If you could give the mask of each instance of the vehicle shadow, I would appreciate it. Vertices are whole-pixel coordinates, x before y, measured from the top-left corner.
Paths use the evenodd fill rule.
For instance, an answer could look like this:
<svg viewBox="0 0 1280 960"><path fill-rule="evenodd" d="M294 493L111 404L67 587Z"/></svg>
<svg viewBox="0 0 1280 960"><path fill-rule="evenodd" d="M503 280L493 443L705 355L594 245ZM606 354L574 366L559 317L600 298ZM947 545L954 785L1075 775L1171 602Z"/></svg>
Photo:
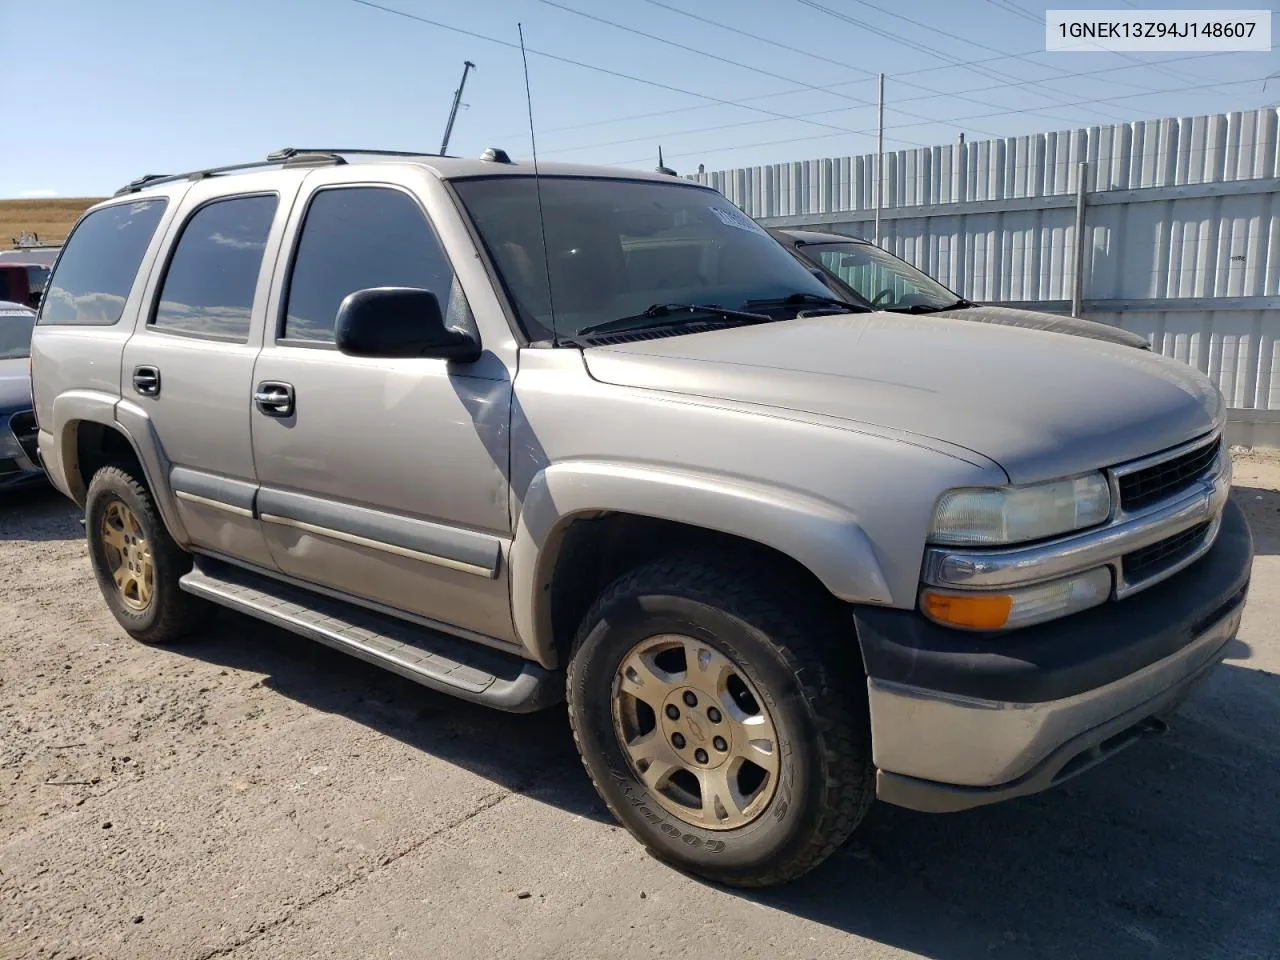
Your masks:
<svg viewBox="0 0 1280 960"><path fill-rule="evenodd" d="M0 492L0 542L13 541L43 542L81 539L84 535L84 529L80 522L81 514L75 504L45 482Z"/></svg>
<svg viewBox="0 0 1280 960"><path fill-rule="evenodd" d="M1273 555L1280 554L1280 491L1273 489L1243 485L1237 485L1232 488L1232 497L1241 507L1247 518L1255 539L1255 550L1258 555Z"/></svg>
<svg viewBox="0 0 1280 960"><path fill-rule="evenodd" d="M610 816L587 779L577 755L563 706L528 715L507 714L436 692L350 656L231 611L221 610L207 627L185 640L175 651L216 665L265 675L262 685L313 709L341 715L418 750L480 775L503 787L589 819L612 823Z"/></svg>
<svg viewBox="0 0 1280 960"><path fill-rule="evenodd" d="M958 814L931 816L877 804L853 841L824 866L790 887L744 895L755 902L937 960L1001 957L1151 958L1280 957L1280 822L1274 815L1280 768L1280 676L1227 664L1179 711L1168 736L1141 742L1099 767L1045 794Z"/></svg>
<svg viewBox="0 0 1280 960"><path fill-rule="evenodd" d="M1093 771L1046 794L959 814L933 816L877 805L849 844L813 873L790 886L759 892L722 890L730 895L937 960L1001 957L1151 958L1272 957L1280 955L1280 824L1274 813L1280 773L1280 676L1227 663L1180 711L1168 736L1142 741ZM522 794L596 822L612 822L581 769L562 708L526 717L504 714L440 695L341 654L241 616L224 612L182 647L184 655L267 675L263 685L314 709L337 713ZM1238 640L1231 657L1248 658L1249 645Z"/></svg>

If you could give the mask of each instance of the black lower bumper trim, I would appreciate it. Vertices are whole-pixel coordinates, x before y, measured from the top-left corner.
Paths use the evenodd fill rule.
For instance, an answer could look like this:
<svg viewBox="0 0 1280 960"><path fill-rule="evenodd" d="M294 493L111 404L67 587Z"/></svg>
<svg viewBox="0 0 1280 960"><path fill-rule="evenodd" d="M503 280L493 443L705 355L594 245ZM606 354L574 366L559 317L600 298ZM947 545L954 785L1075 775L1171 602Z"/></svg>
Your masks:
<svg viewBox="0 0 1280 960"><path fill-rule="evenodd" d="M973 633L940 627L916 612L856 606L854 615L867 674L876 679L951 694L1005 702L1032 703L1066 698L1111 683L1185 647L1209 624L1243 601L1249 583L1254 543L1242 510L1230 500L1224 509L1221 528L1215 544L1205 556L1177 575L1132 597L1059 620L1007 633Z"/></svg>

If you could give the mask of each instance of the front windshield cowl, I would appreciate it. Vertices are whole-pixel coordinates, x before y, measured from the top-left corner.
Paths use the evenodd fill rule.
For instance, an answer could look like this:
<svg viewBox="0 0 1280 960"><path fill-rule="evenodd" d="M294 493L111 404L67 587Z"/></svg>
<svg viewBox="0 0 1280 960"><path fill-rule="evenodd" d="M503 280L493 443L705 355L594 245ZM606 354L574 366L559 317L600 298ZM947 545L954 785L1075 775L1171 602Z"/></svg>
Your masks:
<svg viewBox="0 0 1280 960"><path fill-rule="evenodd" d="M832 299L829 290L757 224L717 192L686 181L549 176L540 177L542 220L534 178L522 174L454 180L451 184L479 234L529 340L553 339L557 344L582 338L587 331L640 316L658 304L712 305L722 313L765 313L764 320L788 319L810 304L756 311L750 303L780 303L790 297ZM706 313L689 312L690 326L706 330ZM677 333L682 319L673 315L663 321Z"/></svg>

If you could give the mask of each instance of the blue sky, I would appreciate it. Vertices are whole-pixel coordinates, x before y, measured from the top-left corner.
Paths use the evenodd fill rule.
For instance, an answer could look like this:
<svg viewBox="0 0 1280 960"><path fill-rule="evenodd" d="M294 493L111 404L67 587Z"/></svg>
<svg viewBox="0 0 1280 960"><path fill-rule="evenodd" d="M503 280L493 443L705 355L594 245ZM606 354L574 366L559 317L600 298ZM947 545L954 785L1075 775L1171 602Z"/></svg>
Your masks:
<svg viewBox="0 0 1280 960"><path fill-rule="evenodd" d="M1134 119L1248 109L1280 101L1280 77L1263 86L1262 78L1280 71L1275 52L1213 55L1045 54L1043 4L1027 0L545 0L375 0L378 5L514 44L517 20L525 25L540 157L653 167L658 143L679 172L861 153L874 151L876 71L887 72L886 148L952 142L962 130L970 140ZM141 174L255 159L282 145L437 149L464 58L475 62L449 152L473 156L492 143L527 158L529 141L519 50L347 0L0 0L0 55L10 107L0 157L0 195L100 195ZM1114 2L1068 6L1242 7L1246 2Z"/></svg>

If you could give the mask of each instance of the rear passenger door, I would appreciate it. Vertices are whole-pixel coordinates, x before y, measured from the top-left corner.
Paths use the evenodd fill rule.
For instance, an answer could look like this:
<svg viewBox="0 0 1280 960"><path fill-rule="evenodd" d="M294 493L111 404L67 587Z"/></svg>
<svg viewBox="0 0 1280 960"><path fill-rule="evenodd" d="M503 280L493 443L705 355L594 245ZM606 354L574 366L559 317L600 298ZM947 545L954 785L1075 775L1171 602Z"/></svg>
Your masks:
<svg viewBox="0 0 1280 960"><path fill-rule="evenodd" d="M254 451L260 484L259 509L264 532L278 567L290 576L368 602L502 640L513 635L502 554L510 539L506 476L512 378L504 361L489 349L474 363L458 363L432 358L381 359L344 356L334 346L334 325L340 303L352 291L379 286L423 287L435 293L448 324L474 326L469 301L421 196L434 188L433 201L444 194L439 184L404 172L402 182L367 183L368 169L313 172L309 196L299 198L274 330L268 332L253 380L260 399L252 417ZM459 257L476 257L459 223ZM458 216L445 197L439 216Z"/></svg>
<svg viewBox="0 0 1280 960"><path fill-rule="evenodd" d="M194 186L185 197L173 230L177 240L166 245L167 258L156 273L134 336L126 343L122 367L121 394L145 410L170 466L169 483L193 547L270 568L272 561L254 513L257 487L250 434L253 364L261 344L265 301L285 219L297 190L297 175L236 176L236 194L228 195L223 181L211 180Z"/></svg>

